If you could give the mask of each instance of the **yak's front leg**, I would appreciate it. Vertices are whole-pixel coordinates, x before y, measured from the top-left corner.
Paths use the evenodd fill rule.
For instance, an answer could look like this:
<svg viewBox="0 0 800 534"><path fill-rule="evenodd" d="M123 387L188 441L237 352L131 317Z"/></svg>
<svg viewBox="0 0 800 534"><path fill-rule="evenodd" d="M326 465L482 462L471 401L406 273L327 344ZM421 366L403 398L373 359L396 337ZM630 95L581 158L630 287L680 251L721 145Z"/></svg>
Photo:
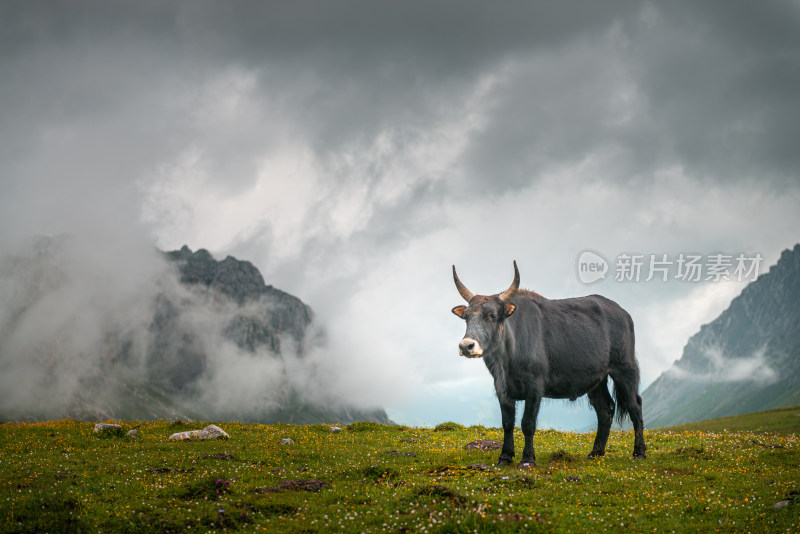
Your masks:
<svg viewBox="0 0 800 534"><path fill-rule="evenodd" d="M531 464L535 464L535 453L533 443L533 438L536 428L537 417L542 397L536 396L526 399L521 425L524 437L524 444L521 465Z"/></svg>
<svg viewBox="0 0 800 534"><path fill-rule="evenodd" d="M508 465L512 462L514 455L514 439L513 435L515 420L515 405L514 401L499 402L500 403L502 422L504 433L504 439L501 454L497 463L498 466Z"/></svg>

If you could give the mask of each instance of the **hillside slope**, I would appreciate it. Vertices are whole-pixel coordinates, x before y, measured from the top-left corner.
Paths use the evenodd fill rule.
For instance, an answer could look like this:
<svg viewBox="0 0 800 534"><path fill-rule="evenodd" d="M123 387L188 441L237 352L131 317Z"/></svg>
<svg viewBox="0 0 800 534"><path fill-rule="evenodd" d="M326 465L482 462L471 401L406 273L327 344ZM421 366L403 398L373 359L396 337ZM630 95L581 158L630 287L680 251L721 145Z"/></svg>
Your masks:
<svg viewBox="0 0 800 534"><path fill-rule="evenodd" d="M800 434L800 405L780 408L699 421L668 427L661 430L680 431L723 432L752 432L759 431L785 435Z"/></svg>

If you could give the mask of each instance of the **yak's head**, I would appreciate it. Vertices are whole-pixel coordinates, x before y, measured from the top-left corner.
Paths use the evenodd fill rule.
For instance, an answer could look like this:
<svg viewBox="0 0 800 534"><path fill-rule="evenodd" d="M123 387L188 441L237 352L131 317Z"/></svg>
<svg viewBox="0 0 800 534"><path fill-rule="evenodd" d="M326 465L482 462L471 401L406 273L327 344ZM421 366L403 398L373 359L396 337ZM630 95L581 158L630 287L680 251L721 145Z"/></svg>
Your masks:
<svg viewBox="0 0 800 534"><path fill-rule="evenodd" d="M514 260L514 279L510 287L504 292L490 296L476 295L469 291L460 281L453 265L453 273L455 284L460 294L467 301L468 306L460 305L452 309L453 313L466 321L466 332L464 337L459 343L459 355L471 358L479 357L492 348L499 338L504 328L504 321L515 311L515 305L510 302L517 292L520 280L516 263Z"/></svg>

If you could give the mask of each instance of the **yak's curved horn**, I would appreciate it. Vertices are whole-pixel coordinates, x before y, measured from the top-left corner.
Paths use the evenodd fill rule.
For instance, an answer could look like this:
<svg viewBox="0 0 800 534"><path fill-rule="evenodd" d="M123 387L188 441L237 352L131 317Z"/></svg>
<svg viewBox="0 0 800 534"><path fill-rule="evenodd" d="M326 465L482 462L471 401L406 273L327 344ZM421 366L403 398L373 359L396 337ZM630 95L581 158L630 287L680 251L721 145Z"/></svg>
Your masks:
<svg viewBox="0 0 800 534"><path fill-rule="evenodd" d="M468 303L472 298L475 295L467 289L460 280L457 275L455 267L453 264L453 275L456 286L460 294Z"/></svg>
<svg viewBox="0 0 800 534"><path fill-rule="evenodd" d="M502 301L507 302L511 300L515 295L519 289L520 277L516 262L514 259L514 270L515 272L514 279L509 289L500 294L499 297Z"/></svg>

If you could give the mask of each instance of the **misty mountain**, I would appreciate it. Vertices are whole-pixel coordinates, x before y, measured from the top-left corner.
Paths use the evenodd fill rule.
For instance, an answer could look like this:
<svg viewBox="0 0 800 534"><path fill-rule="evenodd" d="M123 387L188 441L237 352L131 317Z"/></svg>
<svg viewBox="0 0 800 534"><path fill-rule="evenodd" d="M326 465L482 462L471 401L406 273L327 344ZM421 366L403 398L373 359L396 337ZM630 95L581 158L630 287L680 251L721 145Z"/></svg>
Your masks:
<svg viewBox="0 0 800 534"><path fill-rule="evenodd" d="M19 253L2 258L0 265L0 360L2 396L0 403L0 420L24 420L66 417L88 420L111 418L137 419L176 418L299 423L370 421L389 422L384 410L356 407L330 393L309 355L325 351L325 334L315 325L313 310L299 299L264 282L262 275L253 264L229 256L220 262L204 249L193 252L187 247L171 252L131 250L117 244L99 244L76 236L40 237Z"/></svg>
<svg viewBox="0 0 800 534"><path fill-rule="evenodd" d="M791 250L784 250L778 262L770 270L748 285L721 315L690 338L680 358L642 393L645 423L651 428L800 404L800 243Z"/></svg>

